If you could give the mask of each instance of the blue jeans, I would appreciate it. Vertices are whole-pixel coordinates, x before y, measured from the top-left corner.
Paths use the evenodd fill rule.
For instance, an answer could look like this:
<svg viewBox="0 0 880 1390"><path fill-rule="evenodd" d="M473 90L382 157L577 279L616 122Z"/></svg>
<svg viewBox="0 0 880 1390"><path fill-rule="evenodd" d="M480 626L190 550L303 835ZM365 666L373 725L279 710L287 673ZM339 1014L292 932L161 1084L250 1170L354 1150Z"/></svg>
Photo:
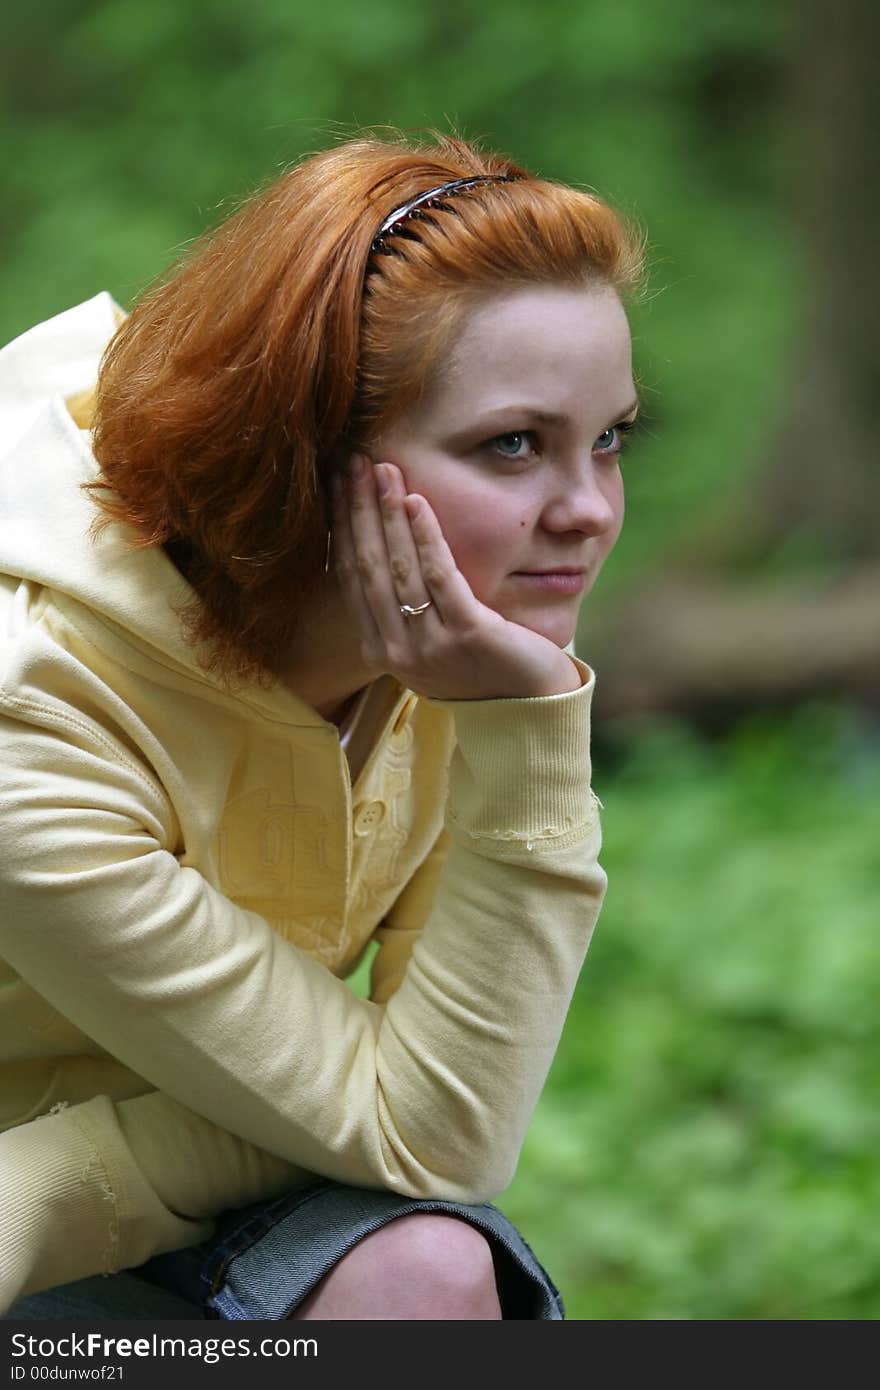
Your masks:
<svg viewBox="0 0 880 1390"><path fill-rule="evenodd" d="M516 1227L492 1204L472 1206L443 1200L415 1199L382 1190L354 1188L323 1179L280 1198L221 1214L214 1235L205 1243L156 1257L134 1270L78 1281L26 1298L10 1309L7 1319L165 1319L284 1320L356 1242L396 1217L422 1211L454 1215L480 1230L491 1246L503 1318L563 1320L565 1311L560 1293Z"/></svg>

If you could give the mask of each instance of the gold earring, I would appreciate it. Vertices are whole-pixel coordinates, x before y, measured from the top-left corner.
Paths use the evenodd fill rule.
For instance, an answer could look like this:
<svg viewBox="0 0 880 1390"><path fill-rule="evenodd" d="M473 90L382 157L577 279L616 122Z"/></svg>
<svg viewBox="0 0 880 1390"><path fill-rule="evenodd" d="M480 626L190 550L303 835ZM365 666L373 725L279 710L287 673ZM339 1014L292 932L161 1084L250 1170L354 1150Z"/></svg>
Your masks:
<svg viewBox="0 0 880 1390"><path fill-rule="evenodd" d="M324 570L325 574L329 573L330 567L331 541L332 530L328 527L327 536L326 551L325 555Z"/></svg>

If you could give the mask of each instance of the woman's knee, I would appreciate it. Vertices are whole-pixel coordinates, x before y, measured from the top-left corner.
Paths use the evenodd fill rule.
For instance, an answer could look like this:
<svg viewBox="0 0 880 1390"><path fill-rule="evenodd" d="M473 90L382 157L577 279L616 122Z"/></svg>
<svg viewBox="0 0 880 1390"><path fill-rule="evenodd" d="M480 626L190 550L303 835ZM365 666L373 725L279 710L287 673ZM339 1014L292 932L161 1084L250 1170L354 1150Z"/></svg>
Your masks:
<svg viewBox="0 0 880 1390"><path fill-rule="evenodd" d="M463 1220L438 1213L418 1212L398 1217L363 1238L334 1266L296 1313L295 1317L332 1316L429 1319L501 1319L491 1246L481 1232ZM348 1313L329 1311L348 1306Z"/></svg>
<svg viewBox="0 0 880 1390"><path fill-rule="evenodd" d="M377 1243L364 1253L367 1259L389 1260L397 1270L404 1270L417 1277L423 1274L435 1282L439 1281L451 1287L482 1287L488 1280L494 1288L494 1263L489 1242L479 1230L462 1219L440 1213L409 1213L392 1221L366 1239Z"/></svg>

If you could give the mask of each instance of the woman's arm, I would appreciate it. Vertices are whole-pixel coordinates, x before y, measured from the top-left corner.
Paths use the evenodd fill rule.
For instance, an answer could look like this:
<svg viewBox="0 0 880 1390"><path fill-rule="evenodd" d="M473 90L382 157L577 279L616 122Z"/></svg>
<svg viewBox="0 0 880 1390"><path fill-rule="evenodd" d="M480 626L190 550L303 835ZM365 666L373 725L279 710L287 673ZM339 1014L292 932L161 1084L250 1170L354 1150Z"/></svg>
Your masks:
<svg viewBox="0 0 880 1390"><path fill-rule="evenodd" d="M0 1251L0 1314L21 1297L62 1283L137 1265L153 1256L207 1239L219 1211L275 1197L314 1177L223 1130L158 1091L116 1103L104 1096L58 1110L0 1134Z"/></svg>
<svg viewBox="0 0 880 1390"><path fill-rule="evenodd" d="M105 1095L79 1106L63 1107L0 1135L0 1191L17 1197L0 1208L0 1312L24 1296L63 1282L114 1271L123 1262L133 1266L155 1255L208 1238L212 1218L221 1211L271 1199L315 1177L218 1127L159 1091L113 1104ZM373 964L373 999L385 1001L399 984L414 943L430 911L446 849L445 831L376 933L379 945Z"/></svg>
<svg viewBox="0 0 880 1390"><path fill-rule="evenodd" d="M10 718L0 723L2 894L0 947L26 980L87 1034L185 1109L286 1164L357 1184L470 1201L492 1197L509 1182L535 1101L545 1080L604 889L595 801L590 792L588 738L592 673L584 666L585 685L570 694L525 700L449 702L459 740L451 771L447 824L451 844L430 915L397 991L385 1006L358 999L320 964L279 937L259 916L236 906L173 855L169 809L157 788L82 719L60 731ZM118 1105L109 1120L95 1114L91 1133L105 1171L136 1161L137 1125L120 1124ZM132 1244L119 1250L120 1265L147 1258ZM131 1230L152 1220L144 1203L130 1214Z"/></svg>
<svg viewBox="0 0 880 1390"><path fill-rule="evenodd" d="M414 947L428 919L436 898L440 875L448 855L449 843L448 834L444 829L429 853L373 935L378 947L370 968L370 999L384 1005L398 989L403 978Z"/></svg>

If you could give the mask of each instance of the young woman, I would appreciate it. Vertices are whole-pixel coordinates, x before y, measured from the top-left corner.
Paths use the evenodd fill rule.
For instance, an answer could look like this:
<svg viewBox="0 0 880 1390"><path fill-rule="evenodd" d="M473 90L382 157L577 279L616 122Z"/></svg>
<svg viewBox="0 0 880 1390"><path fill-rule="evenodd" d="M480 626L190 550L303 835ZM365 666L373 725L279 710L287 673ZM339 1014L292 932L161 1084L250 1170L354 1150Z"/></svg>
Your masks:
<svg viewBox="0 0 880 1390"><path fill-rule="evenodd" d="M604 892L596 798L590 790L589 710L595 676L571 651L579 607L618 536L624 511L619 455L637 412L625 302L642 284L642 240L605 204L452 137L356 139L301 162L209 236L125 317L105 294L26 333L0 355L3 425L0 502L0 1301L8 1316L430 1319L561 1318L563 1305L546 1271L490 1199L505 1189L553 1057ZM357 998L344 981L373 942L370 999Z"/></svg>

